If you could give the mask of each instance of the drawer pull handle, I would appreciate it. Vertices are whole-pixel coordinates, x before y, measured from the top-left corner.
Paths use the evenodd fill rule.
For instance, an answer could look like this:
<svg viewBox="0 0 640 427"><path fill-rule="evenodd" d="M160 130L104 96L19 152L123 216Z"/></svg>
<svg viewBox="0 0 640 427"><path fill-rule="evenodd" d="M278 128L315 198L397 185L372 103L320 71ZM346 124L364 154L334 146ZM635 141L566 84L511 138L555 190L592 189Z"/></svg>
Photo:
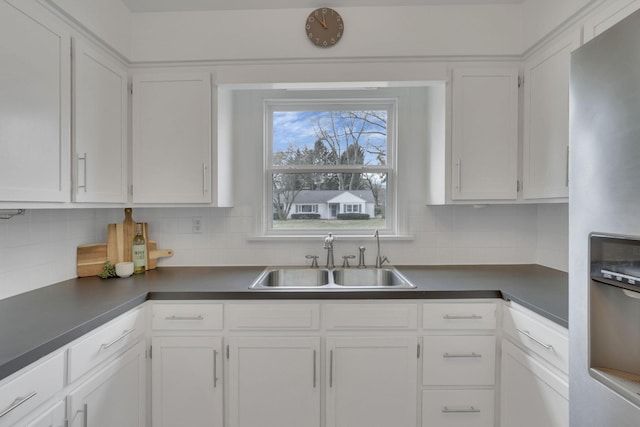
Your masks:
<svg viewBox="0 0 640 427"><path fill-rule="evenodd" d="M532 335L529 331L517 329L517 331L524 335L541 346L548 350L552 350L553 348L552 344L547 344L538 339Z"/></svg>
<svg viewBox="0 0 640 427"><path fill-rule="evenodd" d="M471 406L467 408L450 408L446 406L445 405L442 409L443 414L444 413L480 413L481 411L473 406Z"/></svg>
<svg viewBox="0 0 640 427"><path fill-rule="evenodd" d="M104 349L105 350L122 340L135 331L135 328L131 328L133 329L126 330L117 338L110 342L105 344L100 345L100 350Z"/></svg>
<svg viewBox="0 0 640 427"><path fill-rule="evenodd" d="M9 407L2 412L0 413L0 417L2 417L6 415L18 407L37 395L36 391L29 393L27 396L23 397L19 397L14 400Z"/></svg>
<svg viewBox="0 0 640 427"><path fill-rule="evenodd" d="M171 315L173 316L165 317L165 320L174 321L197 321L204 320L204 318L202 315L194 316L179 316Z"/></svg>
<svg viewBox="0 0 640 427"><path fill-rule="evenodd" d="M475 315L476 314L468 315L453 315L445 314L442 318L446 320L478 320L483 319L483 316Z"/></svg>
<svg viewBox="0 0 640 427"><path fill-rule="evenodd" d="M444 353L442 357L445 358L481 358L482 356L483 355L474 352L468 353L446 353L448 352Z"/></svg>

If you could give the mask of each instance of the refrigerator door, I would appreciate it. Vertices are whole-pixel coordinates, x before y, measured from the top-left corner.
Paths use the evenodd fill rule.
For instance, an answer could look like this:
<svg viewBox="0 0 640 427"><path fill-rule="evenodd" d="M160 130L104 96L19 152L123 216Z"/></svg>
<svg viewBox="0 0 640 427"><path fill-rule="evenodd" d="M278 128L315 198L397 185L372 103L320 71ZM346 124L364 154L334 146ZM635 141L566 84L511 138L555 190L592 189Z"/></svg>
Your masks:
<svg viewBox="0 0 640 427"><path fill-rule="evenodd" d="M572 427L640 426L640 408L589 375L589 307L593 283L590 278L589 263L589 233L594 232L613 233L625 235L640 235L640 12L637 12L572 53L570 104L570 165L569 244L570 262L569 266L570 395L570 414ZM640 316L634 311L619 320L640 329ZM613 351L625 351L620 347Z"/></svg>

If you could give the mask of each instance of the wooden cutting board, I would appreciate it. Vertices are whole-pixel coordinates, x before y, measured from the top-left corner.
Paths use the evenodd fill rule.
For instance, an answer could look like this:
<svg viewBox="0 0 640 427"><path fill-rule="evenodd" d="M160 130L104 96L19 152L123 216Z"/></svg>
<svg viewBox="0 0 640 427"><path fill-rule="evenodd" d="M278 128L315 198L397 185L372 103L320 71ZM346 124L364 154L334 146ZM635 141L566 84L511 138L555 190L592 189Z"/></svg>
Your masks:
<svg viewBox="0 0 640 427"><path fill-rule="evenodd" d="M108 239L107 244L108 260L114 265L119 262L128 262L132 261L132 243L135 233L136 224L132 216L132 208L124 208L125 218L122 223L108 225Z"/></svg>

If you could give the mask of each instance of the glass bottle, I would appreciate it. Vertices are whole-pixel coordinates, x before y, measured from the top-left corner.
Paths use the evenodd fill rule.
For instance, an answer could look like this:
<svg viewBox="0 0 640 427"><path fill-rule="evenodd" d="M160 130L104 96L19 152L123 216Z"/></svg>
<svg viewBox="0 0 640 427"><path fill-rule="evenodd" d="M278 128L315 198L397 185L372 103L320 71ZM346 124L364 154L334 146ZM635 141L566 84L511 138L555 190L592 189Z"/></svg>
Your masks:
<svg viewBox="0 0 640 427"><path fill-rule="evenodd" d="M138 274L145 273L146 267L146 242L143 235L142 230L142 223L136 223L136 232L135 236L133 240L132 249L132 255L134 266L134 274Z"/></svg>

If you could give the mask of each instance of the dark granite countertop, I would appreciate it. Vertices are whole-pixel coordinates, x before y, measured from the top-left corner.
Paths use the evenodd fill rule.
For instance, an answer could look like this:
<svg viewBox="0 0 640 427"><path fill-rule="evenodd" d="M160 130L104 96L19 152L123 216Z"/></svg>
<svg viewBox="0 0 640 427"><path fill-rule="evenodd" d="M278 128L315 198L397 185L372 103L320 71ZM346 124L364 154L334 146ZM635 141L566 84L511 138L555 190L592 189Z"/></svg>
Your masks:
<svg viewBox="0 0 640 427"><path fill-rule="evenodd" d="M516 302L563 326L568 328L568 278L567 273L536 265L478 265L474 266L397 266L398 270L416 285L416 289L369 290L365 289L335 290L249 290L249 286L265 267L165 267L150 271L144 275L121 279L100 280L96 277L72 279L11 297L0 301L0 380L147 300L183 300L206 299L220 300L249 299L443 299L470 298L502 298Z"/></svg>

